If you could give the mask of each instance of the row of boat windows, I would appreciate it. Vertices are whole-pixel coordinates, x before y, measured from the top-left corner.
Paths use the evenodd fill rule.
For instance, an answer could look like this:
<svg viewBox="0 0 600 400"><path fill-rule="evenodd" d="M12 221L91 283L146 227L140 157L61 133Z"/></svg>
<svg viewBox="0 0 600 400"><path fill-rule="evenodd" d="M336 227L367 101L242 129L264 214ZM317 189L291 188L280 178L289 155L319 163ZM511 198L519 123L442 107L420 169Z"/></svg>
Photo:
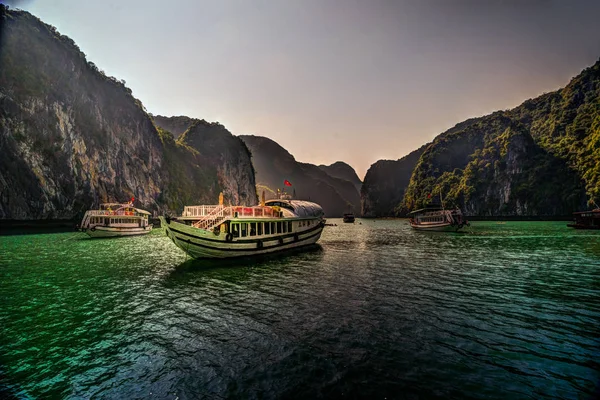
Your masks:
<svg viewBox="0 0 600 400"><path fill-rule="evenodd" d="M107 222L112 224L119 223L136 223L140 220L139 219L127 218L113 218L95 217L91 217L90 219L90 223L93 224L102 224L107 223Z"/></svg>
<svg viewBox="0 0 600 400"><path fill-rule="evenodd" d="M276 222L269 222L231 223L231 232L234 237L244 237L253 236L270 235L288 233L293 233L293 225L292 221L280 221ZM311 225L311 221L300 221L299 224L300 227Z"/></svg>
<svg viewBox="0 0 600 400"><path fill-rule="evenodd" d="M446 221L445 216L440 216L438 217L421 217L420 220L422 222L444 222Z"/></svg>

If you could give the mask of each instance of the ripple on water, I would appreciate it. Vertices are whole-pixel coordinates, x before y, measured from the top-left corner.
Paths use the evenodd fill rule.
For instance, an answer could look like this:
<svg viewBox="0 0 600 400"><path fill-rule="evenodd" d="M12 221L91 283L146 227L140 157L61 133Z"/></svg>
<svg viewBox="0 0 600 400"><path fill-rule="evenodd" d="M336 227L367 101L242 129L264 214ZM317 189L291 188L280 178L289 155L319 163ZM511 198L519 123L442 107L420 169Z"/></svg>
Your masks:
<svg viewBox="0 0 600 400"><path fill-rule="evenodd" d="M15 393L20 397L183 398L211 397L281 398L354 397L557 398L591 397L600 375L600 235L566 229L563 223L473 223L472 231L462 234L413 233L402 220L363 220L353 225L334 220L339 226L327 227L319 244L309 251L248 261L192 262L158 230L146 237L94 241L76 233L0 237L0 324L2 343L0 350L0 394Z"/></svg>

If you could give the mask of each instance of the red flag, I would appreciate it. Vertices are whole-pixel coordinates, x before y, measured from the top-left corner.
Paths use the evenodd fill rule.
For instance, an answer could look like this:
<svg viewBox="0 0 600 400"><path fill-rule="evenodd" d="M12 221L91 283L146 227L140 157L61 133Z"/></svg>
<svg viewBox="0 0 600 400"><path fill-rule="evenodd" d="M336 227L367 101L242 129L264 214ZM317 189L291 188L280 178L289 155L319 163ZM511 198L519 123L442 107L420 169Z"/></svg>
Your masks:
<svg viewBox="0 0 600 400"><path fill-rule="evenodd" d="M135 199L134 198L133 196L130 201L132 203L133 203Z"/></svg>
<svg viewBox="0 0 600 400"><path fill-rule="evenodd" d="M429 199L431 198L431 194L430 192L427 196L428 200Z"/></svg>
<svg viewBox="0 0 600 400"><path fill-rule="evenodd" d="M287 186L292 186L291 182L287 181L289 180L284 180L284 185Z"/></svg>

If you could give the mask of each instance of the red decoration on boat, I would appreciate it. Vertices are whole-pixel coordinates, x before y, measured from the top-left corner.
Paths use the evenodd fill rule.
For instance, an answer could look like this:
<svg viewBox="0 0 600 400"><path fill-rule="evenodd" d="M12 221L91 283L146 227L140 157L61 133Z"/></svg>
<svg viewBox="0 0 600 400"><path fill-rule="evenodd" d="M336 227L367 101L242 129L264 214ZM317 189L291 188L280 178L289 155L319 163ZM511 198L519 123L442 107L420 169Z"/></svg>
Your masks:
<svg viewBox="0 0 600 400"><path fill-rule="evenodd" d="M284 185L287 186L292 186L291 182L286 179L285 181L284 179Z"/></svg>
<svg viewBox="0 0 600 400"><path fill-rule="evenodd" d="M430 192L427 196L428 200L429 199L431 198L431 194Z"/></svg>

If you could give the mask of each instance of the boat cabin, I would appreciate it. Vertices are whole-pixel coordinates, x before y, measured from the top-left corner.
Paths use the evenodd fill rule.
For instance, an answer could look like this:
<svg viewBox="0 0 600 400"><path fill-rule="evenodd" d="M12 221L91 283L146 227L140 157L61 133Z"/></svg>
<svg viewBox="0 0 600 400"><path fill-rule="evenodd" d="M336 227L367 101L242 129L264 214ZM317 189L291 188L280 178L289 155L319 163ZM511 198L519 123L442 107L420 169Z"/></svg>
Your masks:
<svg viewBox="0 0 600 400"><path fill-rule="evenodd" d="M566 225L577 229L600 229L600 208L593 210L589 211L577 212L574 213L574 223Z"/></svg>

